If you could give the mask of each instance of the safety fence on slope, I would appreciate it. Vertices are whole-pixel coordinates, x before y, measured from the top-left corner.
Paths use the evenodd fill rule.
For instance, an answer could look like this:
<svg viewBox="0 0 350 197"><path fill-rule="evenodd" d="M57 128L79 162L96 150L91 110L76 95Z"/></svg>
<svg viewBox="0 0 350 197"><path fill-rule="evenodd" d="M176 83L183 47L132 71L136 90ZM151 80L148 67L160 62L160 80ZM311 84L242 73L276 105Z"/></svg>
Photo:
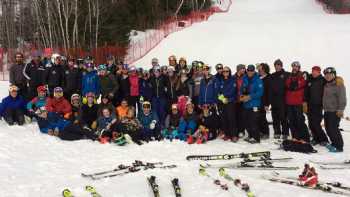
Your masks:
<svg viewBox="0 0 350 197"><path fill-rule="evenodd" d="M8 71L14 60L14 56L16 52L22 52L27 59L30 59L34 53L40 52L43 57L48 57L53 53L68 54L77 57L84 57L88 55L93 56L97 64L104 63L107 56L113 56L118 60L122 60L126 63L132 64L144 56L161 42L165 38L172 33L176 32L191 26L192 24L202 22L208 20L209 16L215 13L228 12L232 3L232 0L213 0L214 4L210 9L202 11L194 11L185 16L176 17L172 17L162 23L156 28L142 32L135 31L131 32L130 42L128 47L113 45L115 46L108 46L95 48L89 51L87 51L81 48L71 48L67 50L63 48L50 48L38 49L37 47L29 46L22 47L21 49L8 49L0 48L0 80L8 80L9 76Z"/></svg>
<svg viewBox="0 0 350 197"><path fill-rule="evenodd" d="M350 14L350 0L316 0L316 2L322 5L324 10L328 13L331 14Z"/></svg>

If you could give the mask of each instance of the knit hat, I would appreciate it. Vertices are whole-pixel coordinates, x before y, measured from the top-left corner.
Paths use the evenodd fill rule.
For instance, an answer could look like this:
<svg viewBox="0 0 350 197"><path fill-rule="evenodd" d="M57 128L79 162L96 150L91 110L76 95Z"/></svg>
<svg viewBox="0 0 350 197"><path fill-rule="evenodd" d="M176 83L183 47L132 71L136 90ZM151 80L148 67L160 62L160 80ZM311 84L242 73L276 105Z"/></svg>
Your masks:
<svg viewBox="0 0 350 197"><path fill-rule="evenodd" d="M313 66L312 69L312 71L316 71L321 72L321 68L318 66Z"/></svg>

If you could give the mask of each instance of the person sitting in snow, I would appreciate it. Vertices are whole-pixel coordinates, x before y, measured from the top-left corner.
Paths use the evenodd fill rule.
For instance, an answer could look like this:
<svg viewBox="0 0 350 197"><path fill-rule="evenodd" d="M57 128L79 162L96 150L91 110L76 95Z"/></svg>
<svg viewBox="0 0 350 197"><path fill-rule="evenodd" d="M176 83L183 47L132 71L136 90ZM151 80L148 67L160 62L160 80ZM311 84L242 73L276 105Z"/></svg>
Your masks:
<svg viewBox="0 0 350 197"><path fill-rule="evenodd" d="M112 113L109 108L103 108L102 111L102 116L98 117L97 122L97 132L99 135L101 139L101 142L104 143L108 141L112 138L112 132L114 129L115 124L117 121L116 117Z"/></svg>
<svg viewBox="0 0 350 197"><path fill-rule="evenodd" d="M120 120L126 116L129 109L128 102L126 98L125 98L123 99L122 99L121 103L116 109L117 115L119 119Z"/></svg>
<svg viewBox="0 0 350 197"><path fill-rule="evenodd" d="M185 141L187 140L187 136L192 135L193 135L197 127L197 116L195 112L194 111L194 106L192 102L188 102L186 105L186 110L184 115L180 120L179 128L178 131L178 135L174 137L177 139L179 139Z"/></svg>
<svg viewBox="0 0 350 197"><path fill-rule="evenodd" d="M141 138L142 140L141 132L142 126L138 119L136 118L135 113L135 109L134 107L130 107L128 110L127 115L121 119L119 123L116 126L116 127L115 131L112 132L113 138L114 139L120 136L126 136L126 135L130 136L131 140L137 144L140 145L142 145Z"/></svg>
<svg viewBox="0 0 350 197"><path fill-rule="evenodd" d="M67 119L69 118L72 112L72 109L70 104L63 96L63 90L61 87L57 87L55 88L54 89L54 94L53 98L48 98L45 108L46 108L48 112L55 112Z"/></svg>
<svg viewBox="0 0 350 197"><path fill-rule="evenodd" d="M142 105L142 111L140 111L138 115L138 119L141 123L143 127L141 132L142 136L142 139L146 141L154 140L155 139L160 140L160 131L159 120L155 112L154 114L151 109L151 103L147 101L144 101Z"/></svg>
<svg viewBox="0 0 350 197"><path fill-rule="evenodd" d="M304 169L301 175L299 175L299 184L305 186L313 188L317 186L318 180L318 174L316 172L314 167L310 167L310 165L309 164L305 164Z"/></svg>
<svg viewBox="0 0 350 197"><path fill-rule="evenodd" d="M96 101L95 96L93 92L88 92L83 100L83 104L81 108L81 112L80 123L83 128L88 128L92 130L96 130L97 126L98 110L98 106L96 103Z"/></svg>
<svg viewBox="0 0 350 197"><path fill-rule="evenodd" d="M210 106L208 105L203 105L202 108L202 114L200 115L198 124L203 126L208 129L208 139L206 140L212 140L216 138L217 136L217 132L220 125L219 126L220 122L218 116L210 110Z"/></svg>
<svg viewBox="0 0 350 197"><path fill-rule="evenodd" d="M32 100L28 102L26 108L27 106L28 115L30 118L34 117L35 113L35 111L41 107L44 107L46 105L47 101L48 97L47 99L46 93L47 91L45 86L39 86L37 89L37 96L32 99Z"/></svg>
<svg viewBox="0 0 350 197"><path fill-rule="evenodd" d="M206 143L204 142L208 141L208 137L209 131L205 126L202 125L201 124L193 135L189 135L187 139L187 143L190 144L196 143L199 144Z"/></svg>
<svg viewBox="0 0 350 197"><path fill-rule="evenodd" d="M72 124L72 122L62 118L60 114L53 112L48 112L45 107L40 107L42 108L37 109L35 113L39 128L42 133L45 133L49 135L58 137L63 140L67 140L71 141L74 140L87 139L96 140L97 136L92 132L87 130L82 129L77 125L76 124Z"/></svg>
<svg viewBox="0 0 350 197"><path fill-rule="evenodd" d="M23 125L25 121L24 117L25 109L25 101L22 96L18 95L19 88L15 85L11 85L9 88L9 96L5 97L2 101L0 105L0 116L4 118L4 119L10 126L14 124L16 121L19 125Z"/></svg>
<svg viewBox="0 0 350 197"><path fill-rule="evenodd" d="M71 97L72 113L70 119L74 124L80 124L80 120L79 122L81 109L82 104L81 102L81 98L79 94L73 94Z"/></svg>
<svg viewBox="0 0 350 197"><path fill-rule="evenodd" d="M167 115L165 122L165 129L162 130L162 137L168 139L172 140L174 137L178 135L178 129L180 121L181 116L178 110L177 104L172 104L171 109L171 113Z"/></svg>
<svg viewBox="0 0 350 197"><path fill-rule="evenodd" d="M98 110L98 114L99 116L102 115L102 109L106 107L110 109L110 112L111 110L113 114L116 114L115 108L112 103L112 100L108 98L110 97L107 95L103 95L101 98L101 103L99 105Z"/></svg>

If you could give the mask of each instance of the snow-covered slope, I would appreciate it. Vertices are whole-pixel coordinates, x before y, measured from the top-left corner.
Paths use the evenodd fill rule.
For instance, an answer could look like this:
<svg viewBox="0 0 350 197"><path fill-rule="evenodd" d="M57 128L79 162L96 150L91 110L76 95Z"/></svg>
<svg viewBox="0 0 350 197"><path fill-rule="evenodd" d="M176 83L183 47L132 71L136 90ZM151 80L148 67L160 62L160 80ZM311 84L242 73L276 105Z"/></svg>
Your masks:
<svg viewBox="0 0 350 197"><path fill-rule="evenodd" d="M265 141L258 145L250 145L242 141L236 144L217 140L204 145L190 145L180 142L153 142L142 146L130 145L121 147L110 144L102 145L96 142L86 141L66 142L40 133L35 123L21 127L17 126L10 127L0 120L0 197L59 197L64 188L69 187L77 197L89 197L88 193L83 190L84 186L88 184L94 185L99 192L105 197L149 197L153 195L146 181L146 176L156 175L159 183L161 196L170 197L174 196L170 181L174 177L178 177L183 190L183 196L190 197L213 197L246 196L241 191L229 184L230 190L226 192L221 190L213 184L211 180L198 175L198 162L190 162L185 160L185 155L194 154L236 153L255 151L272 150L272 157L289 156L296 158L290 162L275 165L301 166L310 159L327 161L339 161L350 158L349 151L350 133L344 131L345 153L333 154L328 153L325 148L316 146L320 153L309 155L279 151L271 140ZM318 5L312 0L234 0L230 12L226 14L217 14L210 18L208 22L197 24L192 27L171 35L146 57L138 62L137 65L148 65L152 56L158 56L164 64L168 55L186 56L189 60L198 59L204 60L212 65L219 62L234 66L239 63L254 63L262 61L272 62L276 58L282 58L287 64L296 59L301 61L308 68L315 64L336 66L342 75L346 76L348 72L346 55L349 50L350 37L349 16L326 15ZM252 190L259 197L284 196L307 197L312 196L326 197L331 195L318 191L314 191L291 186L268 182L259 178L263 171L228 170L233 177L239 177L245 182L249 183ZM170 170L152 170L114 178L96 181L92 181L79 176L83 172L91 172L115 168L120 163L131 163L134 159L149 161L162 161L168 164L178 164L178 168ZM350 170L338 170L330 171L320 170L316 164L320 180L341 181L350 186ZM7 95L8 82L0 82L0 98ZM300 171L283 172L293 177L297 175ZM342 127L350 129L350 122L343 122ZM214 175L219 175L213 170L208 171Z"/></svg>

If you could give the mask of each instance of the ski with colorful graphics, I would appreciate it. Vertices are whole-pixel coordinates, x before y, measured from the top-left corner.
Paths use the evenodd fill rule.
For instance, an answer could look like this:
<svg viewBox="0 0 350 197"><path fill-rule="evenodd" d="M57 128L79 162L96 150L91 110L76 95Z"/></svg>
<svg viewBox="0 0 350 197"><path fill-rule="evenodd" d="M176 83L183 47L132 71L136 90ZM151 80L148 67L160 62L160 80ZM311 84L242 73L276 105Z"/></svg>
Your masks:
<svg viewBox="0 0 350 197"><path fill-rule="evenodd" d="M251 164L251 163L240 162L238 163L227 165L219 165L205 164L201 164L199 165L203 168L231 168L235 169L254 170L296 170L300 168L298 167L291 167L281 166L277 166L271 165L273 164L269 162L265 162L255 163Z"/></svg>
<svg viewBox="0 0 350 197"><path fill-rule="evenodd" d="M102 197L96 190L93 186L92 186L89 185L85 187L85 190L90 193L92 197Z"/></svg>
<svg viewBox="0 0 350 197"><path fill-rule="evenodd" d="M237 158L242 158L261 157L270 157L270 151L265 151L261 152L243 153L235 154L231 154L213 155L190 155L185 158L188 160L229 160Z"/></svg>
<svg viewBox="0 0 350 197"><path fill-rule="evenodd" d="M154 197L160 197L159 188L158 184L156 182L156 177L154 176L150 176L152 177L148 177L147 179L150 185L154 195Z"/></svg>
<svg viewBox="0 0 350 197"><path fill-rule="evenodd" d="M240 188L242 190L246 193L247 197L254 197L255 195L250 190L250 188L248 184L246 183L242 183L240 179L236 179L232 178L229 174L228 175L224 168L220 168L219 171L219 175L229 181L232 181L236 187Z"/></svg>
<svg viewBox="0 0 350 197"><path fill-rule="evenodd" d="M206 172L205 168L201 168L199 169L199 173L201 176L205 176L211 179L212 179L214 184L220 186L221 189L224 190L228 190L228 188L227 184L225 184L221 183L219 179L216 179L211 176Z"/></svg>

